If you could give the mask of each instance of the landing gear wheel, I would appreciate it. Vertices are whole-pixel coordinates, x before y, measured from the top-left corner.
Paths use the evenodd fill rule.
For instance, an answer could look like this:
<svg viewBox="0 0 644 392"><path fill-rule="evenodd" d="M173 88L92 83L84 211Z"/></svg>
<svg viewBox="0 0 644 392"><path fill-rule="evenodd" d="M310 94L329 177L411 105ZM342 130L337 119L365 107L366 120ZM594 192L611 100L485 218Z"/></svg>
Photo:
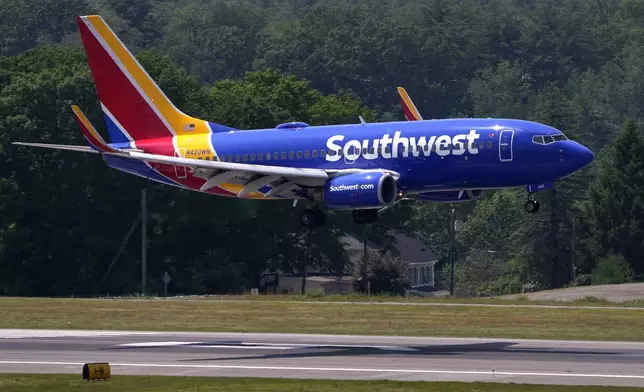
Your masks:
<svg viewBox="0 0 644 392"><path fill-rule="evenodd" d="M302 212L300 218L300 222L304 227L309 228L314 228L322 226L324 223L326 215L321 210L313 209L307 209Z"/></svg>
<svg viewBox="0 0 644 392"><path fill-rule="evenodd" d="M524 206L525 210L529 213L535 213L540 210L540 205L538 201L534 200L527 200Z"/></svg>
<svg viewBox="0 0 644 392"><path fill-rule="evenodd" d="M364 224L373 223L377 220L378 216L378 210L374 209L366 209L364 210L353 210L352 215L354 222L360 224Z"/></svg>

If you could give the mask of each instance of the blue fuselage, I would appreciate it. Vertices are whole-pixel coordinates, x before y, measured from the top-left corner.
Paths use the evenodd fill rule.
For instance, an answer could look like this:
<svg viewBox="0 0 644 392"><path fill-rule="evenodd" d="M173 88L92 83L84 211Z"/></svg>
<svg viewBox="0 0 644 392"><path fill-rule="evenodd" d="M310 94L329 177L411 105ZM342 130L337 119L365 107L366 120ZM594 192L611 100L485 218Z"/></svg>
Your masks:
<svg viewBox="0 0 644 392"><path fill-rule="evenodd" d="M400 173L399 189L409 192L456 189L487 189L519 186L553 181L569 175L592 161L594 153L578 143L567 139L560 131L545 125L528 121L508 119L446 119L408 122L397 122L300 127L213 133L212 144L220 160L262 165L332 169L383 169Z"/></svg>

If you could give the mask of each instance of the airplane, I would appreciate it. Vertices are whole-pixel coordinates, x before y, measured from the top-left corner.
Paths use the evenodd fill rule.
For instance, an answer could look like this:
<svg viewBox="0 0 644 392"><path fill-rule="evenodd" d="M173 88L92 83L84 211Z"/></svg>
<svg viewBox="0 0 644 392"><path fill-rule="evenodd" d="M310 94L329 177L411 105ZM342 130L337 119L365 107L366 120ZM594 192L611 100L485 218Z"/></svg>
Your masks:
<svg viewBox="0 0 644 392"><path fill-rule="evenodd" d="M88 145L67 145L19 142L13 144L97 154L112 168L164 184L223 197L268 200L306 201L308 205L298 219L305 228L323 227L327 210L350 210L354 221L359 224L374 223L379 215L403 200L415 199L424 202L462 202L483 198L487 190L506 188L527 187L526 211L533 214L541 208L532 194L553 187L554 181L567 177L592 162L595 156L588 148L567 138L562 132L545 124L517 119L489 118L466 118L423 120L406 93L403 102L407 99L408 121L366 123L360 116L360 123L336 125L312 126L300 121L281 123L273 128L242 130L196 118L184 113L173 104L99 14L75 18L101 105L110 142L106 142L78 107L73 105L72 110Z"/></svg>

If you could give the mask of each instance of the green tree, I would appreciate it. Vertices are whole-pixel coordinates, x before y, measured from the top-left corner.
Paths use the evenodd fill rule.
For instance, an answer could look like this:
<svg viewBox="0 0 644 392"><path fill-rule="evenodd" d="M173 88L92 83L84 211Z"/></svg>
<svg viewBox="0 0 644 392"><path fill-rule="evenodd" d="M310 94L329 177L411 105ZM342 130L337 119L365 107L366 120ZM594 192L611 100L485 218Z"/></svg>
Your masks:
<svg viewBox="0 0 644 392"><path fill-rule="evenodd" d="M612 253L622 255L637 275L644 273L644 260L642 256L644 252L644 143L637 130L636 124L631 118L625 122L623 130L611 143L608 153L597 171L596 181L592 184L589 191L590 201L589 207L592 223L592 231L590 242L595 257L600 258Z"/></svg>

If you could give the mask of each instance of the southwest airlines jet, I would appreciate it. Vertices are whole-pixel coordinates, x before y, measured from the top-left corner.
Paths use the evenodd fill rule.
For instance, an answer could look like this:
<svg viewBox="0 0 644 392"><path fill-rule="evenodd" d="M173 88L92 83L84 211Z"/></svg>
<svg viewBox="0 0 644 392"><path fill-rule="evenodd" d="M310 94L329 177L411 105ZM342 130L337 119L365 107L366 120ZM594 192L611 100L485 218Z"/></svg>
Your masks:
<svg viewBox="0 0 644 392"><path fill-rule="evenodd" d="M516 119L452 119L424 120L403 88L399 91L407 121L375 123L360 122L342 125L312 126L302 122L287 122L268 129L241 130L192 117L178 110L100 16L84 16L76 18L103 112L110 142L106 143L77 106L71 107L88 144L84 146L31 143L15 143L25 145L99 154L110 167L165 184L220 196L253 199L307 201L309 206L299 218L306 228L323 226L325 216L324 209L351 210L356 223L373 223L378 215L402 200L455 203L479 199L485 195L486 190L513 187L526 187L528 196L524 209L533 213L540 209L532 194L551 187L554 181L566 177L590 163L595 158L591 151L550 126Z"/></svg>

